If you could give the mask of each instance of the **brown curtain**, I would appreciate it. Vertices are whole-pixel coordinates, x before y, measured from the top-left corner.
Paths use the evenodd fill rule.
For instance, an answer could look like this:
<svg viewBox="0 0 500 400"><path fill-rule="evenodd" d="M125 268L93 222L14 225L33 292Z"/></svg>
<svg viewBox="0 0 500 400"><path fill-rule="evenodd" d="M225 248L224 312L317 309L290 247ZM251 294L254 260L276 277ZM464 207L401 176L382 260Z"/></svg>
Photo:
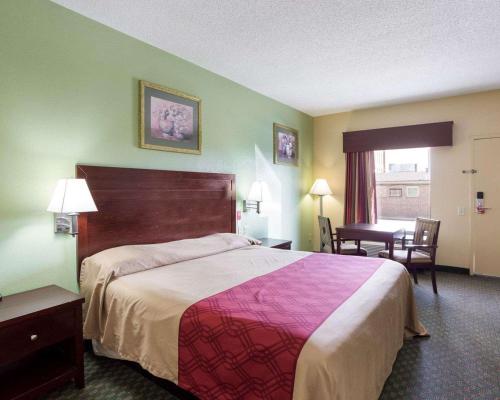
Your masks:
<svg viewBox="0 0 500 400"><path fill-rule="evenodd" d="M376 191L375 168L374 155L374 151L365 151L363 152L350 152L346 153L346 190L344 214L344 224L357 223L377 223Z"/></svg>

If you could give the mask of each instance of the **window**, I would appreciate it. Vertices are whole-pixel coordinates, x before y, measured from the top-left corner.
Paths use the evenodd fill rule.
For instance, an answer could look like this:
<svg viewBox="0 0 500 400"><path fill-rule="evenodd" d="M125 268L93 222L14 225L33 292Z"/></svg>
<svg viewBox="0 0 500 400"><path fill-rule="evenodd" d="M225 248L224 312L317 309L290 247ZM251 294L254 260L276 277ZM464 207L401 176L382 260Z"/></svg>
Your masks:
<svg viewBox="0 0 500 400"><path fill-rule="evenodd" d="M375 160L377 203L377 212L380 223L397 224L411 231L414 226L414 222L417 217L430 217L430 165L429 158L430 148L416 148L412 149L382 150L374 152Z"/></svg>
<svg viewBox="0 0 500 400"><path fill-rule="evenodd" d="M406 189L406 197L419 197L420 192L418 186L407 186Z"/></svg>
<svg viewBox="0 0 500 400"><path fill-rule="evenodd" d="M400 188L390 188L389 191L389 197L402 197L402 189Z"/></svg>

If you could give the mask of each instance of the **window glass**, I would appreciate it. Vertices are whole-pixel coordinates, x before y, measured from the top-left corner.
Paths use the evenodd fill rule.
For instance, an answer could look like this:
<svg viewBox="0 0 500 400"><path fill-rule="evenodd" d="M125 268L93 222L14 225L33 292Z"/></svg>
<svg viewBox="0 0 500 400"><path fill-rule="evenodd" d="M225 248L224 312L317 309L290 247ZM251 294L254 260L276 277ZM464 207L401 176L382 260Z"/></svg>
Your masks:
<svg viewBox="0 0 500 400"><path fill-rule="evenodd" d="M375 151L375 160L378 218L380 223L394 224L398 222L406 227L413 226L412 222L418 217L430 217L430 148L417 148L415 149L404 149Z"/></svg>

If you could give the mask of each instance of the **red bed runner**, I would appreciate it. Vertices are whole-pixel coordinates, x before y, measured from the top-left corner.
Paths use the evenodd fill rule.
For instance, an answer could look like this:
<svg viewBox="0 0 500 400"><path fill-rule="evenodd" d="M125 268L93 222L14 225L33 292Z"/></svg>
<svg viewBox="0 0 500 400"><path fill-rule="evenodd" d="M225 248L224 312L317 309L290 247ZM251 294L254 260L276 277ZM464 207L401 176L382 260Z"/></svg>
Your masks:
<svg viewBox="0 0 500 400"><path fill-rule="evenodd" d="M195 303L184 312L180 322L179 341L178 385L203 399L292 399L297 360L302 348L309 337L330 315L368 280L385 260L360 257L351 257L326 254L312 254L283 268L251 280Z"/></svg>

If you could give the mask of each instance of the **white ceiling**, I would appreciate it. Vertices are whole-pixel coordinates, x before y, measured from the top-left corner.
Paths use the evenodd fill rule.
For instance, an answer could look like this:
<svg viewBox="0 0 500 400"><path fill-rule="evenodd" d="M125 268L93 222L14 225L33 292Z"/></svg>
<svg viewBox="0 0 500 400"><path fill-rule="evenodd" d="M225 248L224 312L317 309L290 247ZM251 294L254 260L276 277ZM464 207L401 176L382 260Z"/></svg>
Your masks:
<svg viewBox="0 0 500 400"><path fill-rule="evenodd" d="M452 95L500 87L500 0L276 0L54 0L55 2L131 36L183 58L256 91L314 116L353 109Z"/></svg>

